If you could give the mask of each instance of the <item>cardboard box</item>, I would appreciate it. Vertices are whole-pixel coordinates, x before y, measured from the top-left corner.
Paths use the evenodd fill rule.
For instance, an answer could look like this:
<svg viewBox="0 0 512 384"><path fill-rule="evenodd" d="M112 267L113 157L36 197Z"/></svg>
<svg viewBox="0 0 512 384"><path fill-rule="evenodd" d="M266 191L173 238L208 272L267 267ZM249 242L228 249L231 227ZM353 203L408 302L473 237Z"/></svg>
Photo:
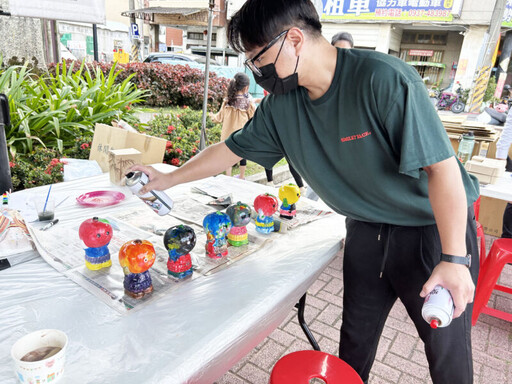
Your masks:
<svg viewBox="0 0 512 384"><path fill-rule="evenodd" d="M485 184L492 184L496 183L499 178L503 175L505 171L506 161L502 160L492 159L479 156L475 156L466 163L465 167L468 172L473 175L476 176L480 183Z"/></svg>
<svg viewBox="0 0 512 384"><path fill-rule="evenodd" d="M163 162L167 140L156 137L128 131L127 130L103 124L96 124L89 159L96 160L104 172L109 172L109 154L110 150L130 148L137 149L142 155L142 164L151 164Z"/></svg>
<svg viewBox="0 0 512 384"><path fill-rule="evenodd" d="M507 204L507 201L483 196L481 196L480 211L478 220L483 227L485 234L500 237L502 233L503 215L505 208Z"/></svg>
<svg viewBox="0 0 512 384"><path fill-rule="evenodd" d="M109 167L110 181L117 185L125 185L125 178L124 176L128 168L135 164L140 164L142 161L142 153L134 148L128 148L126 149L110 150L109 155Z"/></svg>

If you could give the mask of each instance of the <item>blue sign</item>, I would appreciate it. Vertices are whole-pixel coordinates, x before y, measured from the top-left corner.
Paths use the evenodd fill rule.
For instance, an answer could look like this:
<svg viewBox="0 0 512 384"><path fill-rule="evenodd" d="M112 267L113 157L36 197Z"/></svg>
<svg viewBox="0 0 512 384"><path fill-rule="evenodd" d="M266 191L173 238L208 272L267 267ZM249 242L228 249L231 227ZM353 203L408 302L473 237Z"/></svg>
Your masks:
<svg viewBox="0 0 512 384"><path fill-rule="evenodd" d="M131 38L136 38L136 39L140 38L139 29L138 25L135 23L131 23L131 27L130 34Z"/></svg>
<svg viewBox="0 0 512 384"><path fill-rule="evenodd" d="M322 5L321 20L349 19L356 20L373 20L377 19L398 20L418 20L441 21L450 21L453 17L451 13L453 5L453 0L322 0Z"/></svg>

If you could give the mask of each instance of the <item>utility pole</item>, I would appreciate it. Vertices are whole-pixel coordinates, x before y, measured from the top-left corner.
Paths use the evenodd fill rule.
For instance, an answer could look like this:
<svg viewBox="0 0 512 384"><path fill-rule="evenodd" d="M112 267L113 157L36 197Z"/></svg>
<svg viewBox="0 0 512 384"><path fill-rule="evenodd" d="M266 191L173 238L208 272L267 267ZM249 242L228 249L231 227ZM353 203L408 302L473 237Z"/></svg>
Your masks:
<svg viewBox="0 0 512 384"><path fill-rule="evenodd" d="M470 113L479 113L483 99L489 80L493 63L497 53L497 45L499 45L501 25L503 21L503 17L507 0L496 0L494 9L489 27L486 33L485 43L482 48L482 59L478 66L478 74L474 84L469 110Z"/></svg>
<svg viewBox="0 0 512 384"><path fill-rule="evenodd" d="M211 48L212 35L213 13L213 9L215 5L215 0L209 0L208 32L207 35L206 61L205 66L205 79L204 88L203 105L202 126L200 140L200 145L199 149L201 150L205 149L206 145L206 129L207 107L208 98L209 78L209 68Z"/></svg>
<svg viewBox="0 0 512 384"><path fill-rule="evenodd" d="M136 20L135 13L132 12L135 10L135 0L129 0L129 8L132 13L130 13L130 27L131 49L131 62L135 62L139 61L139 42L134 35L133 30L133 25L136 24Z"/></svg>
<svg viewBox="0 0 512 384"><path fill-rule="evenodd" d="M98 52L98 41L97 28L97 24L93 24L92 26L93 28L93 51L94 61L98 62L99 61Z"/></svg>

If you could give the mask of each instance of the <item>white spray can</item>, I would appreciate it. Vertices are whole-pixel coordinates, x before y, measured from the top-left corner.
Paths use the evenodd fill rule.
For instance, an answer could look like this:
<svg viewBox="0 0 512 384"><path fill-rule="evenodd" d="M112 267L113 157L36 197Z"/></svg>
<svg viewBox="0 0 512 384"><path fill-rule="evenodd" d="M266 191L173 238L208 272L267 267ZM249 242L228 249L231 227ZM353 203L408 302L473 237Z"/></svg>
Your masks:
<svg viewBox="0 0 512 384"><path fill-rule="evenodd" d="M422 317L429 323L432 328L445 327L451 323L453 315L454 307L453 300L449 291L440 285L437 285L426 297L422 309Z"/></svg>
<svg viewBox="0 0 512 384"><path fill-rule="evenodd" d="M158 214L162 216L165 215L171 211L173 206L173 201L168 195L161 191L156 191L152 190L144 195L139 195L140 189L149 182L148 176L140 171L133 172L129 172L126 176L126 184L130 190L150 207Z"/></svg>

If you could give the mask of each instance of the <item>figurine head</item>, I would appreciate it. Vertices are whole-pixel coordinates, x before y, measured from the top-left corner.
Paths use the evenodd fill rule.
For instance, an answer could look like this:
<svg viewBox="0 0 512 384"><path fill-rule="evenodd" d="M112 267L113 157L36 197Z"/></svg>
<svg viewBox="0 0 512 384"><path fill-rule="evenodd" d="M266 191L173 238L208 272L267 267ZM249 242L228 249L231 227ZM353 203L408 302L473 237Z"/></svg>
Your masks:
<svg viewBox="0 0 512 384"><path fill-rule="evenodd" d="M279 188L279 192L278 193L279 199L284 203L286 199L286 203L290 205L294 204L299 200L300 196L301 196L299 187L297 185L290 183L291 184L284 185Z"/></svg>
<svg viewBox="0 0 512 384"><path fill-rule="evenodd" d="M88 219L82 222L79 228L79 236L86 246L92 248L96 248L101 247L107 245L110 241L113 235L113 231L111 226L108 221L104 219L100 219L97 217L93 217L92 219Z"/></svg>
<svg viewBox="0 0 512 384"><path fill-rule="evenodd" d="M232 204L226 209L226 213L229 217L234 227L241 227L245 226L250 223L251 215L251 209L249 205L239 202L235 203L237 204Z"/></svg>
<svg viewBox="0 0 512 384"><path fill-rule="evenodd" d="M224 213L218 211L206 215L203 221L203 226L207 232L209 232L216 238L221 238L227 235L232 225L231 221L228 215Z"/></svg>
<svg viewBox="0 0 512 384"><path fill-rule="evenodd" d="M266 193L265 194L261 194L256 197L254 201L254 208L259 216L271 216L277 211L278 207L278 201L276 197L270 194Z"/></svg>
<svg viewBox="0 0 512 384"><path fill-rule="evenodd" d="M170 228L165 232L163 240L165 248L169 251L173 252L177 255L185 255L189 253L194 247L196 243L196 236L194 230L190 227L186 225L178 225Z"/></svg>
<svg viewBox="0 0 512 384"><path fill-rule="evenodd" d="M140 240L127 241L119 250L119 261L121 266L124 270L128 269L130 273L141 273L146 271L153 265L156 256L154 247L153 247L152 243L146 240Z"/></svg>

